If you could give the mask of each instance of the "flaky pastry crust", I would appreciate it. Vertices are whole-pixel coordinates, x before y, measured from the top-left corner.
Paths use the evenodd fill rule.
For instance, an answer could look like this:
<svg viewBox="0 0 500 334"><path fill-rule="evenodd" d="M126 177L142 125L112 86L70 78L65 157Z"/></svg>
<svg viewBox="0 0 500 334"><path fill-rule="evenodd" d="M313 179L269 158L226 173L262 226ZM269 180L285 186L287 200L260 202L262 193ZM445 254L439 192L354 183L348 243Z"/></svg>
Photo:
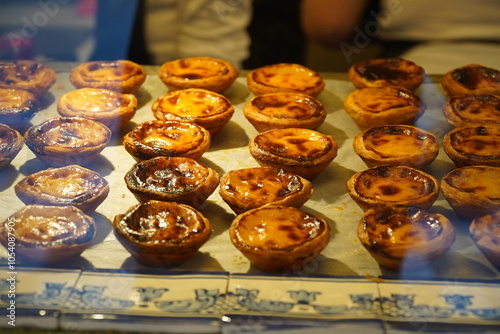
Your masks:
<svg viewBox="0 0 500 334"><path fill-rule="evenodd" d="M344 108L347 113L358 126L361 129L367 129L375 126L404 124L402 125L413 125L417 119L421 117L427 108L426 104L416 95L410 91L400 87L388 86L382 87L367 87L358 89L350 93L344 101Z"/></svg>
<svg viewBox="0 0 500 334"><path fill-rule="evenodd" d="M109 184L101 175L96 172L77 165L71 165L57 168L50 168L33 173L22 179L14 186L15 193L20 200L27 205L31 204L35 204L55 206L66 206L70 205L74 206L88 214L92 213L107 197L110 189Z"/></svg>
<svg viewBox="0 0 500 334"><path fill-rule="evenodd" d="M444 176L441 181L441 189L442 193L452 208L458 215L467 220L471 220L478 217L492 213L500 209L500 167L475 165L457 168L451 171Z"/></svg>
<svg viewBox="0 0 500 334"><path fill-rule="evenodd" d="M210 133L204 128L194 123L176 121L156 120L142 122L131 131L124 136L123 141L124 148L137 162L160 156L177 156L186 157L197 160L203 155L210 146L211 138Z"/></svg>
<svg viewBox="0 0 500 334"><path fill-rule="evenodd" d="M126 94L132 94L136 92L144 82L146 78L146 73L143 67L136 63L129 60L116 60L112 61L93 61L82 63L72 69L69 79L76 88L83 88L87 87L94 88L99 88L111 90Z"/></svg>
<svg viewBox="0 0 500 334"><path fill-rule="evenodd" d="M402 87L412 91L416 90L422 83L425 77L425 72L422 67L409 60L398 58L383 58L379 59L373 59L360 62L350 67L348 71L349 78L356 88L370 87L395 86Z"/></svg>
<svg viewBox="0 0 500 334"><path fill-rule="evenodd" d="M69 92L62 95L59 100L57 106L58 113L62 116L69 117L80 116L100 122L113 131L117 131L123 128L133 117L137 113L138 101L134 94L126 94L111 90L99 88L81 88Z"/></svg>
<svg viewBox="0 0 500 334"><path fill-rule="evenodd" d="M273 129L280 128L299 128L316 129L323 123L326 117L326 111L321 103L313 97L306 94L298 93L272 93L255 96L245 104L243 111L244 115L249 122L254 126L257 131L262 132Z"/></svg>
<svg viewBox="0 0 500 334"><path fill-rule="evenodd" d="M199 88L209 90L221 94L225 92L233 83L236 79L239 73L233 64L227 61L210 57L189 57L175 60L164 63L159 69L158 74L163 83L168 87L170 91L193 88Z"/></svg>
<svg viewBox="0 0 500 334"><path fill-rule="evenodd" d="M467 95L500 94L500 70L476 64L470 64L452 70L446 73L442 78L441 84L446 93L450 96L459 95Z"/></svg>
<svg viewBox="0 0 500 334"><path fill-rule="evenodd" d="M439 144L436 137L432 133L416 127L408 125L389 125L387 126L379 126L368 129L357 135L353 141L353 147L355 152L365 163L368 167L372 167L384 165L403 165L423 170L431 163L435 160L439 152Z"/></svg>
<svg viewBox="0 0 500 334"><path fill-rule="evenodd" d="M424 268L447 252L454 242L456 237L455 229L449 219L438 213L433 213L421 208L405 206L380 206L375 208L371 208L365 212L357 227L357 235L362 244L374 259L382 266L393 271L413 270Z"/></svg>
<svg viewBox="0 0 500 334"><path fill-rule="evenodd" d="M443 147L445 152L454 163L458 167L473 165L486 165L500 167L500 125L472 125L470 126L465 126L453 129L446 134L443 139Z"/></svg>
<svg viewBox="0 0 500 334"><path fill-rule="evenodd" d="M348 179L346 185L347 191L351 198L365 211L370 208L382 205L402 205L419 207L426 209L432 206L439 194L439 181L431 175L420 170L406 166L377 166L356 173Z"/></svg>
<svg viewBox="0 0 500 334"><path fill-rule="evenodd" d="M25 141L23 136L16 130L12 128L7 125L0 123L0 170L6 168L18 154L24 146Z"/></svg>
<svg viewBox="0 0 500 334"><path fill-rule="evenodd" d="M323 219L293 207L271 205L261 207L247 211L237 216L231 224L229 231L230 239L237 249L258 269L269 272L282 272L298 270L313 260L328 244L330 240L330 228L328 223Z"/></svg>
<svg viewBox="0 0 500 334"><path fill-rule="evenodd" d="M316 97L322 92L325 86L325 82L321 75L306 67L298 64L290 63L278 63L257 68L251 71L247 75L247 85L250 91L255 95L284 92L301 93Z"/></svg>
<svg viewBox="0 0 500 334"><path fill-rule="evenodd" d="M263 167L272 167L281 168L287 171L301 176L308 180L312 180L326 168L334 159L337 155L338 146L335 140L332 136L321 133L314 130L297 128L287 128L285 129L275 129L266 131L251 138L249 145L249 151L253 158Z"/></svg>
<svg viewBox="0 0 500 334"><path fill-rule="evenodd" d="M114 233L117 239L135 260L145 265L159 267L168 267L180 265L195 254L199 249L209 238L212 232L211 225L208 219L201 213L190 206L173 202L155 201L154 200L132 206L123 214L115 216L112 223Z"/></svg>
<svg viewBox="0 0 500 334"><path fill-rule="evenodd" d="M266 205L279 205L290 206L300 208L312 195L313 190L312 183L298 175L286 172L282 169L271 167L257 167L232 170L223 175L220 181L219 193L222 198L236 214Z"/></svg>

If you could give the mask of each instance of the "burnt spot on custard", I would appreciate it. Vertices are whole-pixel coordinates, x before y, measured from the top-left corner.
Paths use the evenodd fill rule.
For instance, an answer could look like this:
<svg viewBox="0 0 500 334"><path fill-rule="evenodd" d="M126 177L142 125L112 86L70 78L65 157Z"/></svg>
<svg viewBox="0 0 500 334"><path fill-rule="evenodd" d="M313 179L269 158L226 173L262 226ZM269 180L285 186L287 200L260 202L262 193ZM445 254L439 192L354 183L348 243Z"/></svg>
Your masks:
<svg viewBox="0 0 500 334"><path fill-rule="evenodd" d="M356 73L370 81L383 80L391 83L397 85L401 82L409 79L415 76L423 75L423 70L419 67L415 65L409 67L402 59L396 58L392 58L388 59L382 59L370 61L362 63L355 67Z"/></svg>
<svg viewBox="0 0 500 334"><path fill-rule="evenodd" d="M500 85L500 71L495 69L482 66L471 66L467 67L464 67L457 69L452 72L453 79L459 83L467 89L474 90L484 86L485 85Z"/></svg>

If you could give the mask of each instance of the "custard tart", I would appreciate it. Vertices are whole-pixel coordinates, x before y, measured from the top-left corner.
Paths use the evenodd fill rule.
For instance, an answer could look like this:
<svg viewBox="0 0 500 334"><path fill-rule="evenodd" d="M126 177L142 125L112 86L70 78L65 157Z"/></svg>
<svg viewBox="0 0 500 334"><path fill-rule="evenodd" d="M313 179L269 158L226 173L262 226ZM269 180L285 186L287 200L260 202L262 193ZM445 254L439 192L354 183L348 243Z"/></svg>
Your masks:
<svg viewBox="0 0 500 334"><path fill-rule="evenodd" d="M235 247L258 269L268 272L285 272L299 270L310 262L323 251L330 241L330 225L323 219L293 207L269 205L247 211L237 216L231 224L229 231L230 238Z"/></svg>
<svg viewBox="0 0 500 334"><path fill-rule="evenodd" d="M160 156L177 156L186 157L197 160L203 155L210 146L211 138L210 133L204 128L194 123L183 122L179 121L155 120L142 122L131 131L124 136L123 143L124 147L131 156L138 162Z"/></svg>
<svg viewBox="0 0 500 334"><path fill-rule="evenodd" d="M426 267L434 261L443 256L450 248L456 239L456 231L449 219L442 214L430 212L423 208L396 205L398 206L381 206L368 209L363 215L358 224L357 233L359 239L364 247L369 253L381 266L394 271L416 270Z"/></svg>
<svg viewBox="0 0 500 334"><path fill-rule="evenodd" d="M44 163L52 167L60 167L68 165L76 164L84 166L89 164L96 159L109 142L111 137L111 131L106 126L99 122L82 117L56 117L48 119L37 125L30 127L24 135L26 144L31 151Z"/></svg>
<svg viewBox="0 0 500 334"><path fill-rule="evenodd" d="M469 95L500 94L500 70L476 64L470 64L452 70L446 73L443 77L441 83L444 90L449 96L460 95Z"/></svg>
<svg viewBox="0 0 500 334"><path fill-rule="evenodd" d="M277 205L290 206L299 208L311 197L313 190L312 183L296 174L288 173L281 168L267 167L257 167L232 170L223 175L220 181L219 193L222 198L236 214L266 205Z"/></svg>
<svg viewBox="0 0 500 334"><path fill-rule="evenodd" d="M443 111L446 121L451 125L455 127L470 125L500 125L500 95L462 95L449 97L443 105Z"/></svg>
<svg viewBox="0 0 500 334"><path fill-rule="evenodd" d="M496 211L473 219L469 229L470 235L476 246L484 255L496 268L500 268L500 209Z"/></svg>
<svg viewBox="0 0 500 334"><path fill-rule="evenodd" d="M133 117L136 113L138 101L134 94L126 94L111 90L98 88L82 88L71 91L62 95L57 104L57 110L60 115L68 117L80 116L100 122L113 131L121 130Z"/></svg>
<svg viewBox="0 0 500 334"><path fill-rule="evenodd" d="M30 92L18 89L12 89L0 88L0 123L5 124L19 131L25 130L22 128L25 127L33 117L39 110L39 103L36 96Z"/></svg>
<svg viewBox="0 0 500 334"><path fill-rule="evenodd" d="M219 184L219 176L216 171L193 159L182 157L158 157L140 162L134 165L125 176L125 181L128 188L140 202L145 202L149 200L155 200L177 202L189 205L196 208L201 206L205 201L215 190Z"/></svg>
<svg viewBox="0 0 500 334"><path fill-rule="evenodd" d="M358 89L350 93L344 101L344 108L347 113L358 126L361 130L376 126L387 125L396 125L400 124L407 125L413 125L417 119L419 119L425 111L427 106L419 97L410 91L400 87L390 86L383 87L367 87Z"/></svg>
<svg viewBox="0 0 500 334"><path fill-rule="evenodd" d="M0 242L6 249L12 249L12 239L15 238L15 248L16 260L37 265L57 265L70 261L77 257L90 246L96 235L97 228L93 219L74 206L27 205L10 216L0 226Z"/></svg>
<svg viewBox="0 0 500 334"><path fill-rule="evenodd" d="M356 173L348 179L346 186L348 193L358 206L365 211L372 207L383 205L403 205L419 207L426 209L432 206L439 194L439 183L437 179L431 175L415 168L404 166L377 166Z"/></svg>
<svg viewBox="0 0 500 334"><path fill-rule="evenodd" d="M234 65L225 60L208 57L191 57L171 61L164 63L159 69L158 75L164 84L172 91L191 88L200 88L222 94L231 86L238 76L238 72Z"/></svg>
<svg viewBox="0 0 500 334"><path fill-rule="evenodd" d="M77 165L63 166L65 167L50 168L36 172L20 180L14 187L15 192L18 198L25 204L35 204L55 206L65 206L70 205L74 206L88 214L94 212L97 207L107 198L109 191L109 184L101 175L96 172Z"/></svg>
<svg viewBox="0 0 500 334"><path fill-rule="evenodd" d="M403 165L423 170L434 161L439 152L439 144L436 138L432 133L416 127L408 125L388 125L374 127L366 130L356 136L353 141L353 147L355 152L365 163L369 167L373 167L383 165Z"/></svg>
<svg viewBox="0 0 500 334"><path fill-rule="evenodd" d="M263 167L272 167L281 168L288 172L299 175L309 180L313 179L325 169L334 159L337 155L338 146L335 140L332 136L321 133L314 130L297 128L287 128L285 129L275 129L266 131L251 138L249 145L249 151L253 158Z"/></svg>
<svg viewBox="0 0 500 334"><path fill-rule="evenodd" d="M171 120L195 123L207 129L212 137L219 133L229 121L233 115L235 110L229 99L224 96L214 92L203 89L192 88L194 89L188 89L169 92L155 100L152 106L153 113L156 119L165 120Z"/></svg>
<svg viewBox="0 0 500 334"><path fill-rule="evenodd" d="M457 168L451 171L444 176L441 181L441 191L447 201L455 212L464 219L469 220L485 215L490 214L500 209L500 167L485 166L478 165Z"/></svg>
<svg viewBox="0 0 500 334"><path fill-rule="evenodd" d="M111 90L126 94L132 94L136 92L144 82L146 78L146 73L143 67L136 63L129 60L116 60L112 61L92 61L83 63L72 69L69 79L72 84L77 88L83 88L87 87L105 89Z"/></svg>
<svg viewBox="0 0 500 334"><path fill-rule="evenodd" d="M29 60L19 60L14 62L10 62L0 61L0 88L18 89L30 92L38 98L40 98L46 94L56 81L57 77L57 73L50 67L40 62Z"/></svg>
<svg viewBox="0 0 500 334"><path fill-rule="evenodd" d="M210 222L197 210L187 205L171 202L156 201L152 200L132 206L123 214L117 215L113 220L113 230L117 239L136 261L149 266L166 267L180 265L195 254L199 249L209 238L212 232Z"/></svg>
<svg viewBox="0 0 500 334"><path fill-rule="evenodd" d="M254 127L257 131L262 132L273 129L280 128L305 128L314 130L320 126L324 121L326 117L326 111L321 103L315 98L306 94L298 93L272 93L255 96L248 101L244 107L243 112L245 117Z"/></svg>
<svg viewBox="0 0 500 334"><path fill-rule="evenodd" d="M412 91L416 90L422 83L425 77L425 72L422 67L409 60L398 58L383 58L379 59L373 59L360 62L350 67L348 71L349 78L356 88L370 87L395 86L402 87Z"/></svg>
<svg viewBox="0 0 500 334"><path fill-rule="evenodd" d="M0 170L6 168L18 154L24 146L24 137L16 130L12 128L7 125L0 123Z"/></svg>
<svg viewBox="0 0 500 334"><path fill-rule="evenodd" d="M254 69L247 74L247 85L249 90L255 95L260 95L270 93L288 92L289 93L301 93L316 97L322 92L325 86L325 82L322 76L316 72L302 65L291 63L279 63L264 66Z"/></svg>
<svg viewBox="0 0 500 334"><path fill-rule="evenodd" d="M445 152L457 167L461 167L471 165L486 165L500 167L500 125L488 125L480 126L472 125L470 126L465 126L453 129L446 134L443 139L443 147Z"/></svg>

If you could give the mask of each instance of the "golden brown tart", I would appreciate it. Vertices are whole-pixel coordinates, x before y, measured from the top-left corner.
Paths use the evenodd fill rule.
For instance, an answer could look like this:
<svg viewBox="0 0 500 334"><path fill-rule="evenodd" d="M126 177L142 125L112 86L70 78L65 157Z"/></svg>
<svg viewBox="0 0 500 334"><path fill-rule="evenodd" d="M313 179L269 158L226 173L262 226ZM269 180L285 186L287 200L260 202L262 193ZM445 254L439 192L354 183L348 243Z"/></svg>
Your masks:
<svg viewBox="0 0 500 334"><path fill-rule="evenodd" d="M101 152L106 147L110 140L111 136L111 131L106 126L99 122L82 117L56 117L48 119L37 125L30 127L24 135L26 144L31 151L44 163L52 167L58 167L75 164L84 166L90 164Z"/></svg>
<svg viewBox="0 0 500 334"><path fill-rule="evenodd" d="M202 205L205 201L215 190L219 184L219 176L216 171L193 159L182 157L158 157L136 163L125 176L125 181L128 188L140 202L145 202L149 200L172 201L190 205L196 208Z"/></svg>
<svg viewBox="0 0 500 334"><path fill-rule="evenodd" d="M325 82L321 75L314 71L302 65L291 63L278 63L257 68L251 71L247 75L247 85L250 91L255 95L260 95L270 93L286 92L301 93L316 97L322 92L325 86Z"/></svg>
<svg viewBox="0 0 500 334"><path fill-rule="evenodd" d="M70 205L74 206L88 214L94 212L97 207L107 198L109 191L109 184L101 175L96 172L77 165L70 165L62 167L45 169L34 173L20 180L14 187L15 192L18 198L27 205L31 204L35 204L55 206L65 206Z"/></svg>
<svg viewBox="0 0 500 334"><path fill-rule="evenodd" d="M132 94L136 92L144 82L146 78L146 73L143 67L136 63L129 60L115 60L113 61L92 61L83 63L72 69L69 79L76 88L85 88L85 87L106 89L120 92L126 94Z"/></svg>
<svg viewBox="0 0 500 334"><path fill-rule="evenodd" d="M369 87L357 89L349 94L344 102L344 108L348 114L360 129L367 129L371 127L385 125L396 125L400 124L407 125L413 125L418 118L420 118L426 109L426 104L416 95L410 91L400 87L389 86L383 87Z"/></svg>
<svg viewBox="0 0 500 334"><path fill-rule="evenodd" d="M422 83L425 77L425 72L423 68L411 61L399 58L383 58L379 59L373 59L360 62L350 67L348 71L349 78L356 88L370 87L395 86L405 88L411 91L416 90Z"/></svg>
<svg viewBox="0 0 500 334"><path fill-rule="evenodd" d="M295 174L289 173L280 168L268 167L257 167L232 170L223 175L220 181L219 193L222 198L236 214L266 205L279 205L290 206L299 208L309 199L312 194L313 190L311 182Z"/></svg>
<svg viewBox="0 0 500 334"><path fill-rule="evenodd" d="M210 57L191 57L171 61L164 63L160 68L158 73L160 78L163 82L171 91L192 88L199 88L209 90L221 94L223 93L231 86L238 76L238 72L234 65L224 60Z"/></svg>
<svg viewBox="0 0 500 334"><path fill-rule="evenodd" d="M381 266L394 271L416 270L427 266L447 252L455 241L456 235L455 229L450 221L442 214L429 212L425 209L408 206L380 206L375 208L371 208L365 212L357 227L357 235L362 244L369 253Z"/></svg>
<svg viewBox="0 0 500 334"><path fill-rule="evenodd" d="M39 103L36 96L30 92L18 89L14 89L0 88L0 123L5 124L17 130L21 131L25 130L24 128L39 110Z"/></svg>
<svg viewBox="0 0 500 334"><path fill-rule="evenodd" d="M10 216L0 226L0 243L9 250L15 251L17 261L40 265L58 265L71 260L78 256L90 246L96 234L96 225L93 219L74 206L27 205ZM12 237L15 237L15 249L8 248L12 246Z"/></svg>
<svg viewBox="0 0 500 334"><path fill-rule="evenodd" d="M408 125L389 125L374 127L366 130L356 136L353 141L353 147L356 152L369 168L382 165L402 165L424 170L431 163L435 160L439 152L439 144L436 138L432 133L416 127Z"/></svg>
<svg viewBox="0 0 500 334"><path fill-rule="evenodd" d="M210 222L198 211L190 206L173 202L149 201L131 207L123 214L117 215L113 221L113 228L116 238L132 256L136 261L149 266L166 267L180 265L196 253L199 249L209 238L212 231Z"/></svg>
<svg viewBox="0 0 500 334"><path fill-rule="evenodd" d="M472 125L470 126L465 126L453 129L446 134L443 139L443 146L444 150L457 167L461 167L471 165L487 165L500 167L500 125L488 125L480 126Z"/></svg>
<svg viewBox="0 0 500 334"><path fill-rule="evenodd" d="M419 207L426 209L432 206L439 194L439 181L431 175L420 170L406 166L377 166L356 173L347 181L346 185L348 193L355 202L365 211L372 207L383 205L403 205Z"/></svg>
<svg viewBox="0 0 500 334"><path fill-rule="evenodd" d="M218 134L229 121L234 113L234 108L230 101L223 95L203 89L194 89L188 89L169 92L155 100L152 106L152 110L155 117L162 120L171 120L195 123L203 127L209 131L212 137Z"/></svg>
<svg viewBox="0 0 500 334"><path fill-rule="evenodd" d="M20 61L10 62L0 61L0 88L20 89L30 92L38 98L40 98L46 94L56 81L57 77L57 73L50 67L40 62L29 60L18 60Z"/></svg>
<svg viewBox="0 0 500 334"><path fill-rule="evenodd" d="M18 154L24 146L24 139L22 135L16 130L12 128L7 125L0 123L0 170L7 167Z"/></svg>
<svg viewBox="0 0 500 334"><path fill-rule="evenodd" d="M496 268L500 268L500 210L493 212L493 213L478 217L472 220L469 230L472 239L476 246L484 255Z"/></svg>
<svg viewBox="0 0 500 334"><path fill-rule="evenodd" d="M230 239L237 249L258 269L268 272L284 272L298 270L312 261L328 244L330 240L330 228L328 223L323 219L293 207L271 205L257 208L247 211L237 216L233 221L229 230Z"/></svg>
<svg viewBox="0 0 500 334"><path fill-rule="evenodd" d="M316 129L323 123L326 117L326 111L321 103L313 97L306 94L298 93L271 93L255 96L247 102L243 110L244 115L249 122L254 126L257 131L262 132L272 129L279 128L299 128Z"/></svg>
<svg viewBox="0 0 500 334"><path fill-rule="evenodd" d="M131 131L124 136L123 143L124 147L136 161L141 161L160 156L179 156L191 158L197 160L204 154L209 147L211 142L211 137L209 132L204 128L194 123L183 122L179 121L155 120L142 122Z"/></svg>
<svg viewBox="0 0 500 334"><path fill-rule="evenodd" d="M500 94L500 70L476 64L470 64L452 70L446 73L445 74L442 79L442 87L449 96L460 95L467 95Z"/></svg>
<svg viewBox="0 0 500 334"><path fill-rule="evenodd" d="M133 117L136 113L138 101L134 94L126 94L111 90L98 88L82 88L71 91L62 95L57 104L57 110L60 115L68 117L79 116L101 122L113 131L121 130Z"/></svg>
<svg viewBox="0 0 500 334"><path fill-rule="evenodd" d="M451 171L444 176L441 181L441 191L444 196L454 211L464 219L469 220L485 215L490 214L500 209L500 167L484 166L477 165L457 168Z"/></svg>
<svg viewBox="0 0 500 334"><path fill-rule="evenodd" d="M281 168L288 172L299 175L309 180L313 179L327 167L337 155L338 146L335 140L332 136L321 133L314 130L297 128L289 128L285 129L273 129L259 134L250 139L249 150L253 158L263 167L272 167Z"/></svg>
<svg viewBox="0 0 500 334"><path fill-rule="evenodd" d="M443 105L443 111L446 121L451 125L457 127L469 125L484 125L495 124L500 125L500 95L493 95L462 95L449 97Z"/></svg>

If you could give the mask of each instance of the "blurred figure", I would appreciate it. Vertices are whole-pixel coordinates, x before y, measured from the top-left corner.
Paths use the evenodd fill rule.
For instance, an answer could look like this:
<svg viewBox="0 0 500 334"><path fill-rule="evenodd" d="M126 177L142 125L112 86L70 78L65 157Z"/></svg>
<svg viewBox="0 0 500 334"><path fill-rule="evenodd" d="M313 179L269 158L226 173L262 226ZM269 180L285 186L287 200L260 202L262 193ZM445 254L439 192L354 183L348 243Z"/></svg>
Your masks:
<svg viewBox="0 0 500 334"><path fill-rule="evenodd" d="M471 63L475 63L496 68L500 67L500 0L479 0L475 1L463 0L383 0L379 1L361 0L303 0L301 10L301 21L305 34L309 39L331 47L339 48L346 60L350 61L352 57L374 42L380 42L383 48L380 57L402 57L413 61L425 68L428 73L441 73L456 67Z"/></svg>

